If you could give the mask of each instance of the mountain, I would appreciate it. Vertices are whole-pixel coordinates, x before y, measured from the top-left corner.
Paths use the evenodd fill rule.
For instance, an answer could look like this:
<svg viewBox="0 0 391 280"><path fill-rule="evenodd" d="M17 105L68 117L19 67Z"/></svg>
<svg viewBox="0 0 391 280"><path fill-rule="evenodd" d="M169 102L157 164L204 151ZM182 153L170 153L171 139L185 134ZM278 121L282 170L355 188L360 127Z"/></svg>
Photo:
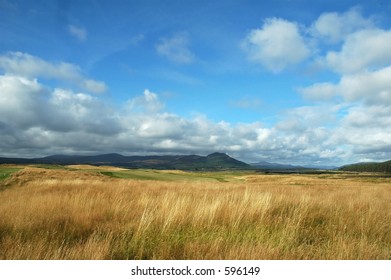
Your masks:
<svg viewBox="0 0 391 280"><path fill-rule="evenodd" d="M41 158L23 159L25 158L0 158L0 163L31 164L54 164L63 165L80 164L103 165L119 166L129 168L165 169L194 170L213 170L250 169L251 167L247 164L231 157L223 153L214 153L207 156L189 155L167 156L125 156L114 153L106 154L90 156L72 155L54 155Z"/></svg>
<svg viewBox="0 0 391 280"><path fill-rule="evenodd" d="M367 172L376 172L387 173L391 173L391 160L383 162L371 162L359 163L348 165L343 166L338 170L346 171Z"/></svg>
<svg viewBox="0 0 391 280"><path fill-rule="evenodd" d="M224 153L214 153L207 156L206 157L206 161L205 163L210 166L214 166L218 168L237 169L248 169L250 166L247 164L231 157Z"/></svg>

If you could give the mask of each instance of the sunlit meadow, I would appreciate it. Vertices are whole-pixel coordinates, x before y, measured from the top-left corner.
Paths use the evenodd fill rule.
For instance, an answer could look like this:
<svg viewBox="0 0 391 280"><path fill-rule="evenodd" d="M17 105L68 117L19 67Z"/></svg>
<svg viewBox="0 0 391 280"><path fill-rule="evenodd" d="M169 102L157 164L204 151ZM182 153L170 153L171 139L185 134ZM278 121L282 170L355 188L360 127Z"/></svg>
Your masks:
<svg viewBox="0 0 391 280"><path fill-rule="evenodd" d="M391 259L391 178L357 176L344 173L309 175L281 175L248 173L189 173L177 171L130 171L106 167L97 168L76 166L57 169L23 167L18 171L12 168L12 175L5 172L12 167L2 167L3 178L0 182L0 259ZM123 178L113 178L121 173Z"/></svg>

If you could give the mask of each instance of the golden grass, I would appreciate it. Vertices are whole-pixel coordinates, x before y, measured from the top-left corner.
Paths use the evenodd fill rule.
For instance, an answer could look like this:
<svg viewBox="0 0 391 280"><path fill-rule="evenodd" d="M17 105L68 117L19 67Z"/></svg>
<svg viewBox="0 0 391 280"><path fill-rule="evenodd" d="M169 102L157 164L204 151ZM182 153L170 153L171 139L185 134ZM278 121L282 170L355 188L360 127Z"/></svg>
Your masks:
<svg viewBox="0 0 391 280"><path fill-rule="evenodd" d="M391 259L391 180L386 178L358 178L341 175L247 175L242 182L216 182L194 181L172 182L116 179L85 171L53 170L27 167L6 180L10 187L0 192L0 259Z"/></svg>

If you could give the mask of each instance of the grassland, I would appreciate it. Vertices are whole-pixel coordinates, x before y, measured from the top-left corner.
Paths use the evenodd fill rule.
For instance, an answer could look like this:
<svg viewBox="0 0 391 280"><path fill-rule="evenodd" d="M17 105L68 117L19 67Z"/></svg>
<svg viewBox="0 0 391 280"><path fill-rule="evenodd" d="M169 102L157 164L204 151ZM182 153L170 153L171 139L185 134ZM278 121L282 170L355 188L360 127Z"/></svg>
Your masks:
<svg viewBox="0 0 391 280"><path fill-rule="evenodd" d="M387 259L391 259L391 178L357 176L342 173L311 175L283 175L244 173L237 172L191 173L179 171L129 170L109 167L69 166L61 169L31 166L20 169L10 166L2 166L0 171L8 177L0 181L0 186L8 186L0 190L0 259Z"/></svg>
<svg viewBox="0 0 391 280"><path fill-rule="evenodd" d="M21 169L13 165L7 165L1 166L0 164L0 180L4 180L9 177L12 173L17 171Z"/></svg>

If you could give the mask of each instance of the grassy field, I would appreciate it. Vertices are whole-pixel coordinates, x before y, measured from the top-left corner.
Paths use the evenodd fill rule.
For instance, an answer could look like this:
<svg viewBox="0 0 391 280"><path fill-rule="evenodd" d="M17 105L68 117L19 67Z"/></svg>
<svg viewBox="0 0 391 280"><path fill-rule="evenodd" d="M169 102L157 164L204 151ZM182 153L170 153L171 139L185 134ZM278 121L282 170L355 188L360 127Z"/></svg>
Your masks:
<svg viewBox="0 0 391 280"><path fill-rule="evenodd" d="M1 166L0 164L0 181L3 180L4 180L9 177L12 173L22 169L14 166Z"/></svg>
<svg viewBox="0 0 391 280"><path fill-rule="evenodd" d="M8 184L4 184L2 181L6 180L11 174L17 171L21 170L22 169L16 166L10 165L0 165L0 191L8 187Z"/></svg>
<svg viewBox="0 0 391 280"><path fill-rule="evenodd" d="M111 167L77 166L68 166L64 168L52 168L45 166L30 166L20 169L14 166L0 166L0 174L7 174L6 178L0 179L0 259L387 259L391 259L391 178L352 175L345 173L310 175L283 175L244 173L237 172L191 173L179 171L129 170Z"/></svg>

